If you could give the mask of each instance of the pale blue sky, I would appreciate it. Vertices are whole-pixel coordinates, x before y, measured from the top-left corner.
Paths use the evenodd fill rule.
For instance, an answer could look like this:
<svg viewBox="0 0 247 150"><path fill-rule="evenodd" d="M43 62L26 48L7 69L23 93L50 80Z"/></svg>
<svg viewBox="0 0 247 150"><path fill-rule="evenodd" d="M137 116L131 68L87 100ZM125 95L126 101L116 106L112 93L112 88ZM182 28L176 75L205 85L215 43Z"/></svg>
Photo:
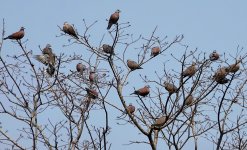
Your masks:
<svg viewBox="0 0 247 150"><path fill-rule="evenodd" d="M197 48L201 51L209 53L215 49L221 53L228 52L234 55L238 45L242 46L246 46L247 40L247 8L247 0L207 0L203 1L195 0L156 0L152 1L148 0L137 1L129 0L97 0L50 0L34 1L28 0L24 1L16 0L6 0L1 2L0 9L0 19L5 19L6 35L18 31L21 26L25 27L26 34L24 39L28 39L27 47L37 53L39 52L38 45L44 46L49 42L52 46L56 53L64 52L65 53L78 52L77 47L71 51L71 47L64 48L61 46L67 42L65 37L55 37L61 33L57 25L61 26L66 21L75 25L80 34L84 29L82 19L86 19L90 24L96 20L99 21L91 32L95 40L93 43L98 44L103 34L107 34L107 23L106 19L117 9L121 10L120 18L119 22L130 22L131 26L128 31L136 35L136 37L140 34L148 36L157 25L158 27L158 35L163 36L168 35L170 39L180 34L184 34L184 39L183 43L189 45L191 49ZM117 126L113 123L111 124L115 128L110 135L110 142L112 142L112 149L131 150L142 149L148 149L151 147L144 145L138 145L122 146L130 140L134 140L140 136L132 126ZM4 42L2 55L13 54L18 50L16 45L9 41ZM176 51L176 48L171 48L169 52ZM199 149L211 149L212 147L201 148ZM111 121L116 122L113 116ZM0 27L2 31L2 20ZM144 84L137 84L140 86Z"/></svg>

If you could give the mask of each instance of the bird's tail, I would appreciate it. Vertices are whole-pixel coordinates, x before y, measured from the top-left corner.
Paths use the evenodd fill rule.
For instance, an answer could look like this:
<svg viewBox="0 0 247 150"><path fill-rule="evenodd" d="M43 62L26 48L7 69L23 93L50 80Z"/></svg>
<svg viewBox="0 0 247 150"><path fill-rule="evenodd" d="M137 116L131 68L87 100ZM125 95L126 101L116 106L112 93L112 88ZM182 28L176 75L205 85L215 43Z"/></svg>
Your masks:
<svg viewBox="0 0 247 150"><path fill-rule="evenodd" d="M109 22L107 29L108 30L111 28L112 24L110 23Z"/></svg>
<svg viewBox="0 0 247 150"><path fill-rule="evenodd" d="M5 40L9 38L10 37L7 37L3 38L3 40Z"/></svg>

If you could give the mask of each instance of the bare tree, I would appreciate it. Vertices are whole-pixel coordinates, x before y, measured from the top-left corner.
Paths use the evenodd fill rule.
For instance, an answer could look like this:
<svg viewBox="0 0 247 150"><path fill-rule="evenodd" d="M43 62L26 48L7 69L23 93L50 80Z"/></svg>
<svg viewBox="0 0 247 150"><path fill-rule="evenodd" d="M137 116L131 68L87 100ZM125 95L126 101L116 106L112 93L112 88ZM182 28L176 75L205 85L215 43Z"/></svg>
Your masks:
<svg viewBox="0 0 247 150"><path fill-rule="evenodd" d="M130 27L129 23L118 23L109 30L107 35L103 35L97 46L94 44L90 30L95 27L96 22L89 24L83 19L85 29L83 33L77 32L76 26L70 25L70 29L57 26L61 33L57 38L66 36L69 40L65 46L77 45L81 47L84 55L79 54L69 55L65 53L47 52L40 46L41 54L35 56L28 46L28 40L13 40L11 44L17 45L21 52L17 55L0 55L1 87L0 115L15 122L17 126L12 133L4 123L0 129L0 142L8 148L15 149L39 149L43 147L47 149L111 149L112 141L107 137L112 131L110 125L113 121L109 117L109 108L114 109L114 113L118 115L117 119L125 124L130 125L147 138L143 141L138 139L127 141L131 144L146 144L155 150L160 143L168 149L182 149L190 144L195 149L200 149L200 141L207 141L215 145L215 149L246 149L245 129L246 119L245 99L247 77L246 66L246 54L243 48L237 46L235 54L219 54L215 52L209 56L210 52L204 53L197 49L193 50L182 42L184 35L178 35L171 38L167 36L161 37L157 35L157 27L151 32L150 36L136 36L127 32ZM97 123L89 121L96 111L104 121ZM2 38L0 48L1 52L4 43L5 29L3 20ZM122 105L117 105L109 98L112 94L116 97L115 101ZM132 111L127 103L130 98L133 103ZM178 53L173 47L183 49ZM105 42L106 37L110 38L111 42ZM55 114L54 118L48 114ZM144 88L139 87L141 82Z"/></svg>

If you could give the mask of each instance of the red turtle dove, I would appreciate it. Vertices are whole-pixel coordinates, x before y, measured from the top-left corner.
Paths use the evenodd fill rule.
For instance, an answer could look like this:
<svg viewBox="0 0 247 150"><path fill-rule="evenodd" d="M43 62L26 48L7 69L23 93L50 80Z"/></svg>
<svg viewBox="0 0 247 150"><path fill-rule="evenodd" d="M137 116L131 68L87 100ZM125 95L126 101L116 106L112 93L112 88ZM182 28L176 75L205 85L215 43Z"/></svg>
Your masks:
<svg viewBox="0 0 247 150"><path fill-rule="evenodd" d="M239 61L236 61L236 63L231 65L226 68L226 71L232 73L236 73L240 68L240 64L241 60L237 60Z"/></svg>
<svg viewBox="0 0 247 150"><path fill-rule="evenodd" d="M215 49L209 56L209 59L212 61L218 60L219 59L219 55L216 51Z"/></svg>
<svg viewBox="0 0 247 150"><path fill-rule="evenodd" d="M151 56L155 57L156 56L160 53L160 47L156 46L157 47L153 47L151 50Z"/></svg>
<svg viewBox="0 0 247 150"><path fill-rule="evenodd" d="M51 64L49 65L55 66L56 57L54 53L52 51L50 43L49 45L48 43L44 49L43 48L42 55L35 55L34 58L40 62L46 65Z"/></svg>
<svg viewBox="0 0 247 150"><path fill-rule="evenodd" d="M79 39L73 27L73 26L66 22L64 22L63 29L64 32L78 39Z"/></svg>
<svg viewBox="0 0 247 150"><path fill-rule="evenodd" d="M81 63L79 63L76 65L76 69L78 73L79 71L82 75L83 71L87 70L86 69L86 66Z"/></svg>
<svg viewBox="0 0 247 150"><path fill-rule="evenodd" d="M127 107L127 111L131 114L133 114L135 111L135 106L131 105L133 104L131 102Z"/></svg>
<svg viewBox="0 0 247 150"><path fill-rule="evenodd" d="M90 83L94 83L96 80L96 75L94 71L90 71L89 75L89 79Z"/></svg>
<svg viewBox="0 0 247 150"><path fill-rule="evenodd" d="M98 92L96 90L92 89L86 88L87 93L90 98L94 99L98 98Z"/></svg>
<svg viewBox="0 0 247 150"><path fill-rule="evenodd" d="M182 74L183 76L184 77L188 77L186 76L192 77L196 72L196 66L194 65L196 65L194 61L192 64L192 65L185 69Z"/></svg>
<svg viewBox="0 0 247 150"><path fill-rule="evenodd" d="M109 30L113 24L117 24L118 19L119 21L119 16L120 10L116 10L115 13L114 13L111 15L109 20L107 29Z"/></svg>
<svg viewBox="0 0 247 150"><path fill-rule="evenodd" d="M22 27L21 27L19 31L12 34L4 38L3 40L10 39L19 40L23 38L25 34L24 29L26 28Z"/></svg>
<svg viewBox="0 0 247 150"><path fill-rule="evenodd" d="M141 66L134 61L129 59L127 61L127 65L132 71L138 69L142 69L144 68L140 67Z"/></svg>
<svg viewBox="0 0 247 150"><path fill-rule="evenodd" d="M144 97L148 95L150 92L149 86L146 86L144 87L134 91L131 95L134 94L139 95Z"/></svg>
<svg viewBox="0 0 247 150"><path fill-rule="evenodd" d="M214 80L218 82L219 81L223 80L227 75L227 72L225 67L221 67L223 68L219 68L216 72L213 77Z"/></svg>

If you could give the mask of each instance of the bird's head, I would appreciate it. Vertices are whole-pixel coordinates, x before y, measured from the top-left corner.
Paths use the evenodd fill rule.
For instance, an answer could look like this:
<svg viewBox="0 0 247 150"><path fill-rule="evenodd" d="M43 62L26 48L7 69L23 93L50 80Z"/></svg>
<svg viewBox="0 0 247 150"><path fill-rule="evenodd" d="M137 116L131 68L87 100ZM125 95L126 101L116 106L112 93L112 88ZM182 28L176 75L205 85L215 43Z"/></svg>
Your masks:
<svg viewBox="0 0 247 150"><path fill-rule="evenodd" d="M19 29L23 31L23 30L26 28L22 27Z"/></svg>
<svg viewBox="0 0 247 150"><path fill-rule="evenodd" d="M46 48L51 48L51 46L52 45L48 44L47 43Z"/></svg>
<svg viewBox="0 0 247 150"><path fill-rule="evenodd" d="M122 12L118 9L114 12L118 13Z"/></svg>

